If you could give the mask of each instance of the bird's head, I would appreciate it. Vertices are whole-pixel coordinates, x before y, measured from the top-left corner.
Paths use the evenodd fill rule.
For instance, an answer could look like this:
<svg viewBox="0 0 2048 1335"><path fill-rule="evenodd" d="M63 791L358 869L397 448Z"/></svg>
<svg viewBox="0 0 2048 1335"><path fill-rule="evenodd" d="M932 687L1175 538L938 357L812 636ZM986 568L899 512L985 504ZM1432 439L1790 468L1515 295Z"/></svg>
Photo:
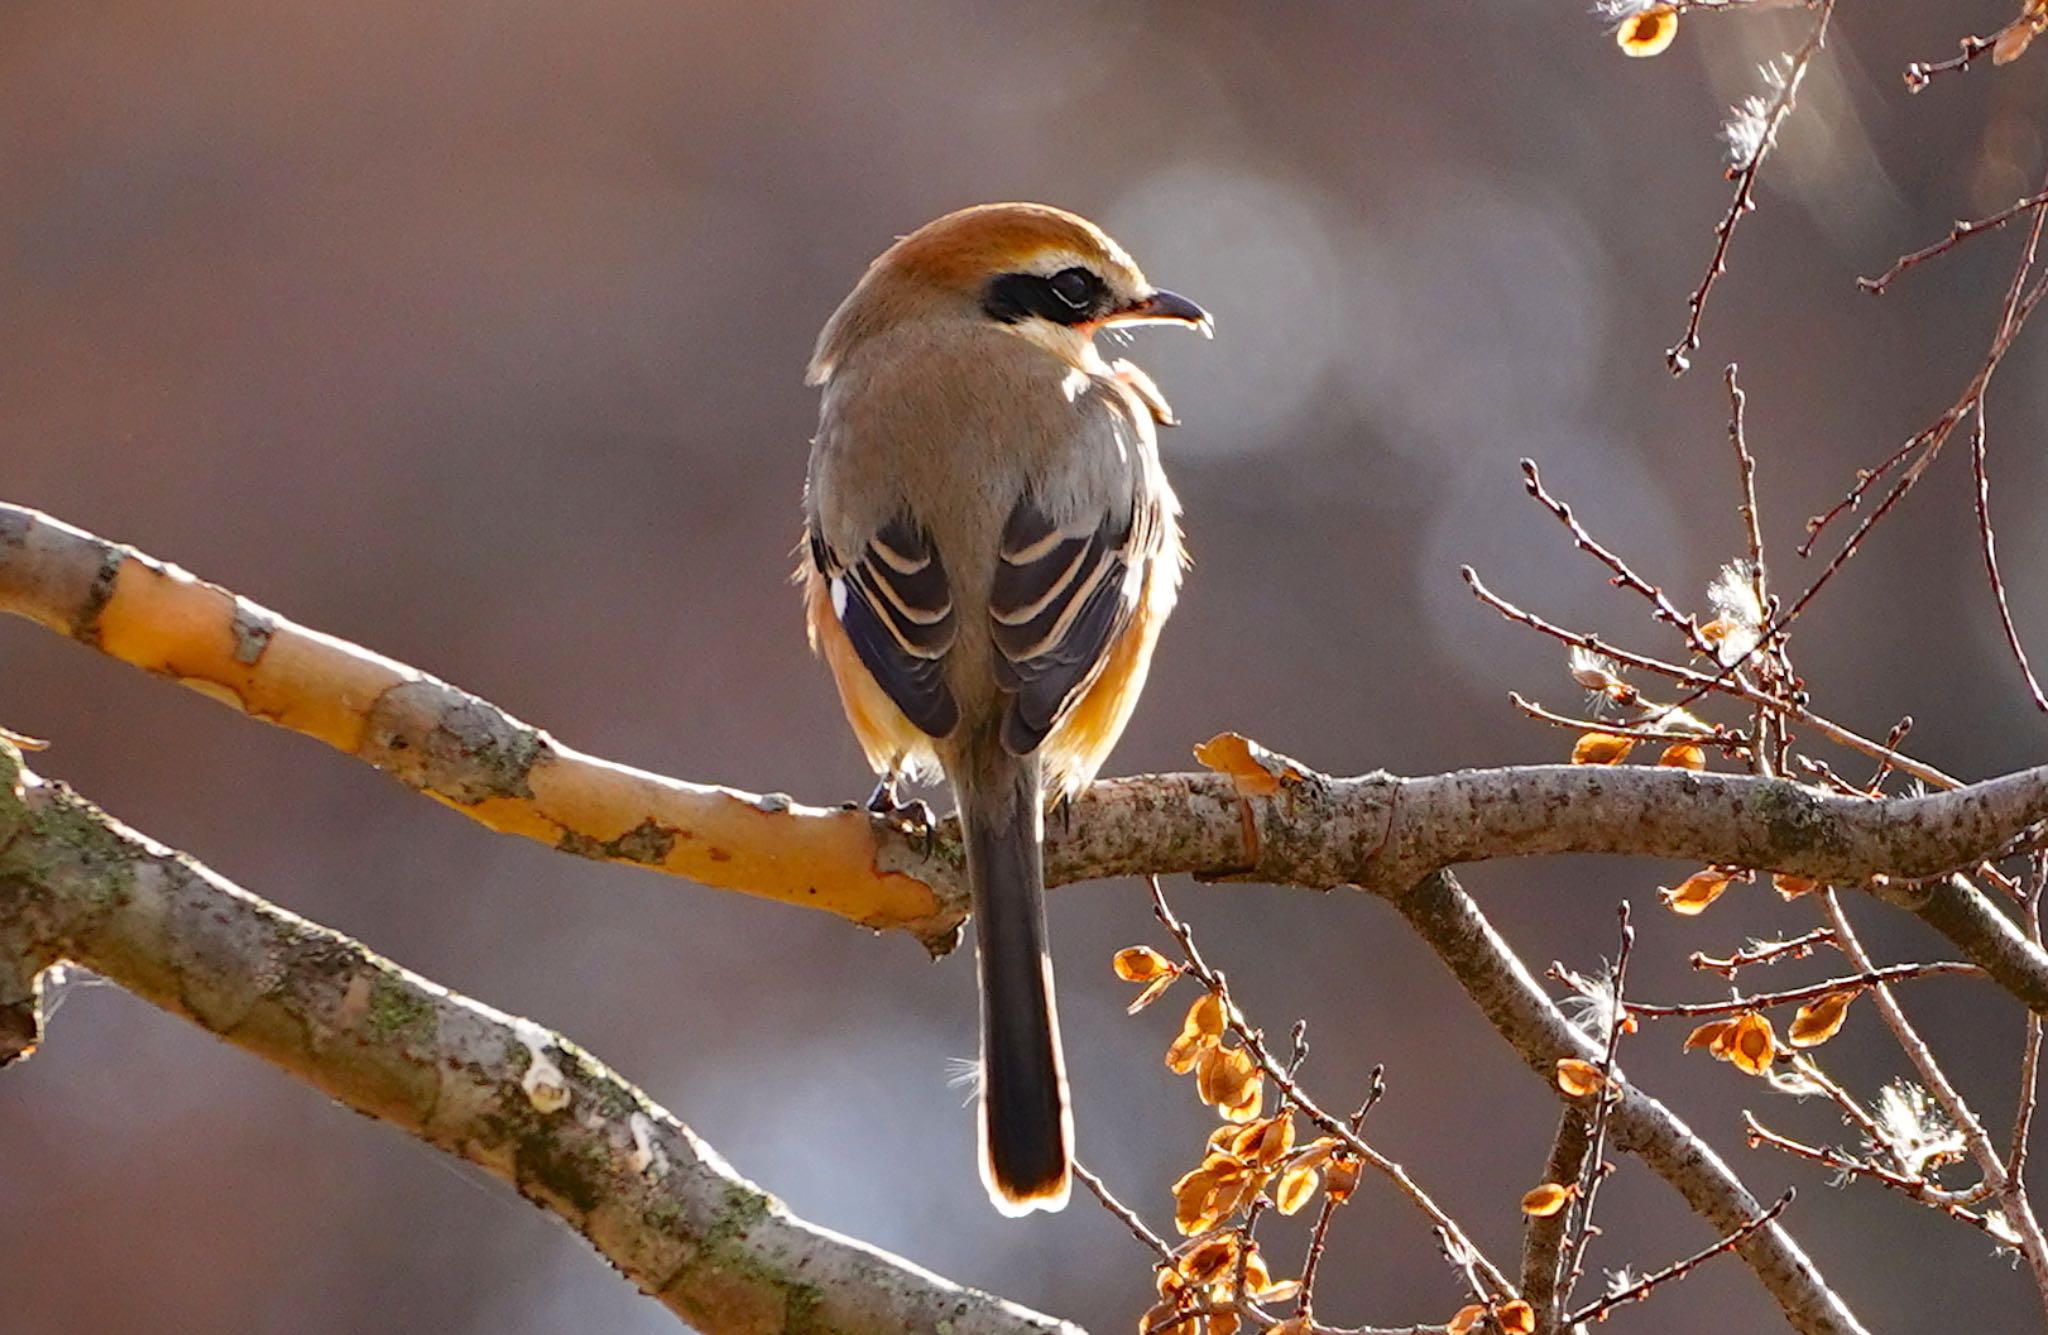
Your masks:
<svg viewBox="0 0 2048 1335"><path fill-rule="evenodd" d="M1129 254L1102 230L1078 215L1042 204L999 203L971 207L944 216L901 238L876 259L822 331L808 377L815 384L827 379L836 363L863 339L920 316L990 320L1076 364L1084 364L1097 330L1146 323L1177 323L1209 333L1212 318L1191 300L1152 286Z"/></svg>

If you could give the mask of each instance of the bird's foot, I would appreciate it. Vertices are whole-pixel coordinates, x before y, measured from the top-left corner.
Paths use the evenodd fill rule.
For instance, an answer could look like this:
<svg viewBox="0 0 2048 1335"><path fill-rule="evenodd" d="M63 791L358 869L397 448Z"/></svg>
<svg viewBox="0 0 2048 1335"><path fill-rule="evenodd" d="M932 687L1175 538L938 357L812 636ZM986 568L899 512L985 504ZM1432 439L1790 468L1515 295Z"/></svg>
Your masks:
<svg viewBox="0 0 2048 1335"><path fill-rule="evenodd" d="M896 826L921 847L928 856L933 850L936 838L936 821L928 805L921 799L902 800L899 791L902 776L893 770L883 774L864 805L868 812Z"/></svg>

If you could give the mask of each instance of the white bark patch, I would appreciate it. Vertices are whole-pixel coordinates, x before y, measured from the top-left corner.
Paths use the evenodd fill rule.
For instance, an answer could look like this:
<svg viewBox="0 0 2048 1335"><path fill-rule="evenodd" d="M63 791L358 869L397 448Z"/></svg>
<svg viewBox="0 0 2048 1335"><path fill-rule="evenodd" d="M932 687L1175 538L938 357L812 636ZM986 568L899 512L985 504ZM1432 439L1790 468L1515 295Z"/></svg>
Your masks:
<svg viewBox="0 0 2048 1335"><path fill-rule="evenodd" d="M546 1029L528 1020L516 1018L511 1021L514 1035L526 1049L531 1060L521 1079L521 1087L532 1106L544 1114L559 1112L568 1107L571 1097L565 1078L546 1050L550 1035Z"/></svg>
<svg viewBox="0 0 2048 1335"><path fill-rule="evenodd" d="M627 1161L635 1173L657 1179L666 1174L669 1166L667 1155L654 1139L654 1123L644 1112L636 1111L629 1116L628 1124L633 1140L634 1150Z"/></svg>

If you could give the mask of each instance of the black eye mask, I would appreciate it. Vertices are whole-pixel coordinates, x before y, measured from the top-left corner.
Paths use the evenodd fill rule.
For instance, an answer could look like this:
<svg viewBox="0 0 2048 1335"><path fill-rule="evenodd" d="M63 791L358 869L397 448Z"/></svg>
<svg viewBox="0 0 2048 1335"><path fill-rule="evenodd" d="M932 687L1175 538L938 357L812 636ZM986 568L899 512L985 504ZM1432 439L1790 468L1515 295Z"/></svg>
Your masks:
<svg viewBox="0 0 2048 1335"><path fill-rule="evenodd" d="M1107 314L1111 303L1107 286L1095 272L1076 265L1049 276L1024 273L1005 273L992 278L985 289L983 307L991 317L1007 324L1033 316L1064 325L1075 325L1098 320Z"/></svg>

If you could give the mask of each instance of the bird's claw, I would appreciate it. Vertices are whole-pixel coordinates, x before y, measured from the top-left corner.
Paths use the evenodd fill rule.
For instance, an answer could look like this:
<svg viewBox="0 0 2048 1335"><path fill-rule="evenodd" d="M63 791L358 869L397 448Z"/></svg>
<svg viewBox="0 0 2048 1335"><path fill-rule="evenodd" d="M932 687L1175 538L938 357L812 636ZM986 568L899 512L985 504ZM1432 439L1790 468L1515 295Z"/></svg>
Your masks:
<svg viewBox="0 0 2048 1335"><path fill-rule="evenodd" d="M898 793L900 774L890 770L879 777L875 787L864 804L866 810L873 814L886 817L901 809Z"/></svg>
<svg viewBox="0 0 2048 1335"><path fill-rule="evenodd" d="M934 851L936 840L936 821L929 806L921 799L902 800L899 793L900 775L893 771L883 774L865 804L866 811L893 825L919 846L927 857Z"/></svg>

